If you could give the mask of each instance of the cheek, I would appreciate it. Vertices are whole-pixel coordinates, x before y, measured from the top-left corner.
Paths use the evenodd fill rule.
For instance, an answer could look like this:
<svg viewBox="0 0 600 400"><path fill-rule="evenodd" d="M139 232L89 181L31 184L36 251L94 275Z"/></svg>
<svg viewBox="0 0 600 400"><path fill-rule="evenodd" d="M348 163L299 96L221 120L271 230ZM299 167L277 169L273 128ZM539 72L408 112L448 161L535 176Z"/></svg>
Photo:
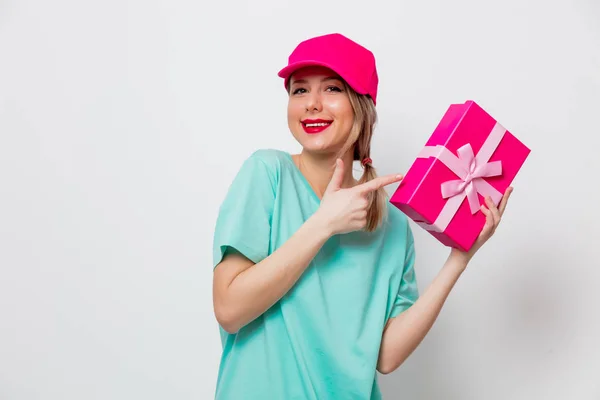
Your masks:
<svg viewBox="0 0 600 400"><path fill-rule="evenodd" d="M295 102L291 101L288 104L287 111L288 121L292 122L293 121L297 121L299 120L301 116L303 111L301 105L295 104Z"/></svg>
<svg viewBox="0 0 600 400"><path fill-rule="evenodd" d="M352 125L354 116L352 108L348 98L341 98L333 100L328 104L328 108L335 117L339 121L345 126Z"/></svg>

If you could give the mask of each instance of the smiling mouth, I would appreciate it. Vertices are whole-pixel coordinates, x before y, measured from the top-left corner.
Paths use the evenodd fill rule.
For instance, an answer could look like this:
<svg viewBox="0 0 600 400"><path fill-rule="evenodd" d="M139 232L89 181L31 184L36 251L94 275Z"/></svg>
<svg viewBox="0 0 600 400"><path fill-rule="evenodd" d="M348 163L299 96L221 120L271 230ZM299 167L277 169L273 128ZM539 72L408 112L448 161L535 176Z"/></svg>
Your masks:
<svg viewBox="0 0 600 400"><path fill-rule="evenodd" d="M304 123L305 126L310 127L327 126L331 124L331 122L322 122L320 123Z"/></svg>
<svg viewBox="0 0 600 400"><path fill-rule="evenodd" d="M314 120L304 120L306 121L302 121L302 125L306 133L310 134L314 134L319 133L323 131L329 127L332 123L334 121Z"/></svg>

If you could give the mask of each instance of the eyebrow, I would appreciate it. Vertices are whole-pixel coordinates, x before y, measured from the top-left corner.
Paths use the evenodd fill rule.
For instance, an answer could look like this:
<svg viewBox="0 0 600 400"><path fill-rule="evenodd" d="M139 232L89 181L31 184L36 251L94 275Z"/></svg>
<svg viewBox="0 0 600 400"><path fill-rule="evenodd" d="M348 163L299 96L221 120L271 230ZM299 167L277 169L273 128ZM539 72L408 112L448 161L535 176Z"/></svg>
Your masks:
<svg viewBox="0 0 600 400"><path fill-rule="evenodd" d="M330 80L335 80L341 82L341 79L337 77L333 76L323 78L321 82L324 82ZM295 84L304 84L308 82L304 79L296 79L298 80L294 80L290 83Z"/></svg>

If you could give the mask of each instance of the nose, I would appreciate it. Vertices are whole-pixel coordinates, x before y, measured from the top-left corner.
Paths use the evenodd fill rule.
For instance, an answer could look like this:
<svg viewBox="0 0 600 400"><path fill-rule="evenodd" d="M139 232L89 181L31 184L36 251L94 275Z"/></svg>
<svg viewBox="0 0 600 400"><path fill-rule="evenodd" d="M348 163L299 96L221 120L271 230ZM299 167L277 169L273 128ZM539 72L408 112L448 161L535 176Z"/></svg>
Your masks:
<svg viewBox="0 0 600 400"><path fill-rule="evenodd" d="M314 111L319 112L322 110L322 103L320 94L316 91L313 91L307 95L309 96L304 97L306 98L306 111L310 112Z"/></svg>

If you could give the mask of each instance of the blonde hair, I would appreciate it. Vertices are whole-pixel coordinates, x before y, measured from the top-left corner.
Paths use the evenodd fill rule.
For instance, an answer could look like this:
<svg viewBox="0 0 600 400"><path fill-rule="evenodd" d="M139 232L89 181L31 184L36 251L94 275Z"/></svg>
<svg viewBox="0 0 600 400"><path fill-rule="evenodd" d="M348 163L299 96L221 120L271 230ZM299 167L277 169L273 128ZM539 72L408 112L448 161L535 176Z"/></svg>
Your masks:
<svg viewBox="0 0 600 400"><path fill-rule="evenodd" d="M340 157L354 146L353 160L361 161L361 165L364 169L363 174L357 183L361 184L367 182L377 177L376 170L370 162L362 165L363 160L370 157L371 143L375 125L377 121L377 112L374 104L371 98L366 95L360 95L344 82L345 89L348 94L350 102L354 112L354 122L349 136L340 153ZM387 193L383 187L377 190L370 192L368 196L369 206L367 213L367 223L365 230L369 232L375 231L383 221L386 215L387 209Z"/></svg>

